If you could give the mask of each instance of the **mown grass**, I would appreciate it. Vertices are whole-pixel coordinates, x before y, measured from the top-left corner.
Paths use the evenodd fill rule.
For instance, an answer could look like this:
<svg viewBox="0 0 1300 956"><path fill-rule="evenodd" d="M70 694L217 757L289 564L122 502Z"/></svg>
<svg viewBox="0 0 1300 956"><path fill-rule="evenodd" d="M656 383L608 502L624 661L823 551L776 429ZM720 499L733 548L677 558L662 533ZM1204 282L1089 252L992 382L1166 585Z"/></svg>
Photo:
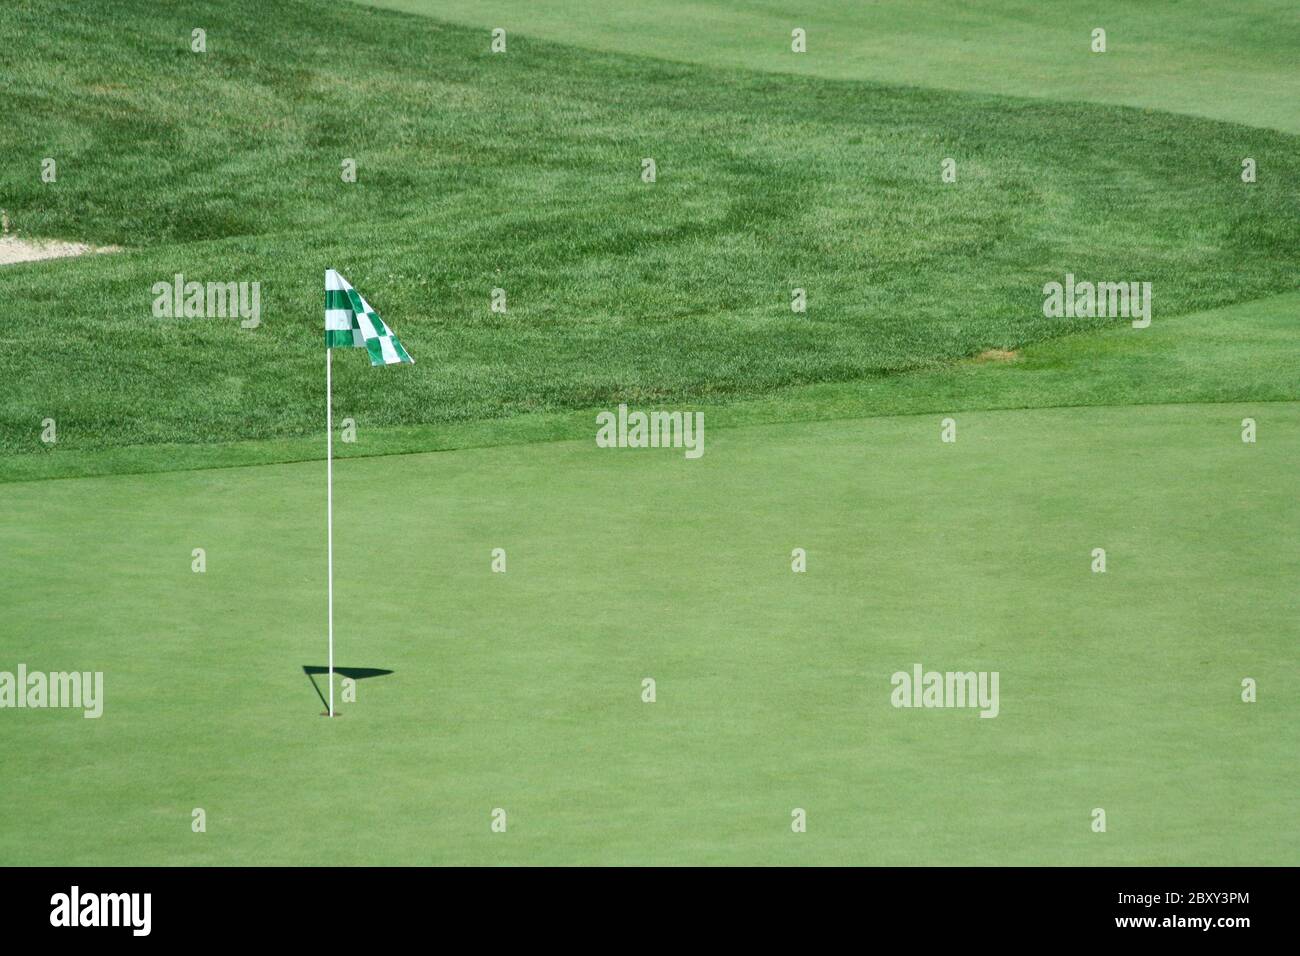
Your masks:
<svg viewBox="0 0 1300 956"><path fill-rule="evenodd" d="M393 671L358 683L356 699L331 723L302 667L325 664L323 469L319 463L6 485L0 519L4 669L103 671L104 716L88 721L76 710L8 710L0 724L0 861L32 865L503 864L1294 865L1297 855L1295 578L1300 562L1293 477L1300 444L1300 405L961 412L956 444L940 442L938 419L878 418L710 432L705 457L687 461L679 450L602 451L591 440L349 461L336 468L336 664ZM918 661L928 669L1000 672L1000 714L891 708L891 675ZM1243 444L1238 422L1258 415L1260 442ZM1107 573L1090 572L1091 548L1107 548ZM793 807L808 811L807 834L790 832ZM490 832L494 807L508 810L508 833ZM1240 701L1243 677L1258 681L1258 703ZM791 573L793 547L807 549L808 572ZM1106 809L1108 833L1091 832L1093 807ZM508 574L489 569L495 547L508 552ZM190 831L193 807L207 811L207 833ZM206 573L191 572L193 547L206 549ZM640 699L645 677L657 681L656 703Z"/></svg>
<svg viewBox="0 0 1300 956"><path fill-rule="evenodd" d="M544 3L522 3L517 0L355 0L369 5L418 13L445 20L578 46L720 66L993 93L1138 106L1300 132L1300 72L1295 69L1300 11L1292 0L1143 0L873 0L801 0L796 4L757 3L752 0L664 0L634 4L592 0L548 0ZM794 27L806 30L806 53L792 54L789 40ZM1092 53L1091 34L1096 27L1107 30L1106 53Z"/></svg>
<svg viewBox="0 0 1300 956"><path fill-rule="evenodd" d="M860 380L779 389L756 399L706 405L709 434L739 426L894 415L947 414L961 410L1041 408L1049 404L1139 406L1191 402L1216 404L1253 403L1255 416L1266 416L1270 405L1296 398L1295 357L1300 346L1299 293L1189 315L1139 332L1124 327L1036 343L1013 354L1010 361L985 362L975 358L948 365ZM0 482L230 467L309 460L323 457L324 437L319 431L306 437L71 450L46 445L41 454L0 456ZM590 441L596 424L593 409L474 421L379 427L359 424L352 443L334 443L335 457L348 458L578 439Z"/></svg>
<svg viewBox="0 0 1300 956"><path fill-rule="evenodd" d="M487 55L485 34L330 3L118 4L110 13L23 1L0 8L3 205L24 232L130 244L120 255L0 270L0 448L0 480L94 473L105 478L10 483L0 518L5 666L105 671L105 718L22 709L4 723L0 800L23 811L0 829L0 860L31 864L502 863L1283 864L1294 861L1294 575L1297 301L1293 288L1295 137L1157 114L719 71L568 50L513 35L506 58ZM336 473L339 664L387 668L331 723L301 669L324 660L322 463L126 476L117 474L321 456L320 273L342 268L398 328L420 364L382 372L340 355L336 410L360 423L342 457L564 437L581 441L341 462ZM594 448L589 407L621 400L709 403L707 456ZM1156 282L1156 320L1148 330L1042 321L1037 289L1065 271ZM263 281L267 315L254 333L229 320L154 321L148 289L177 270L199 279ZM912 663L1002 673L1000 717L889 707L889 674ZM960 442L940 443L936 419L866 415L1053 404L1122 407L959 413ZM786 309L791 284L811 290L807 317ZM1018 350L1007 363L962 359L990 346ZM42 155L59 156L59 183L36 181ZM208 56L185 52L191 27L208 29ZM1245 154L1260 158L1260 184L1236 179ZM338 160L358 157L361 182L339 183ZM958 184L937 183L942 156L959 158ZM508 288L509 314L487 313L493 285ZM660 160L658 184L637 181L642 155ZM44 416L59 420L58 446L36 441ZM495 806L510 810L509 834L487 829ZM790 548L808 548L809 572L790 573ZM793 806L809 810L809 833L789 832ZM489 571L493 547L509 550L509 574ZM1259 681L1259 703L1239 702L1245 675ZM1109 549L1107 574L1088 570L1095 546ZM1259 443L1240 441L1242 418L1258 419ZM1087 826L1094 806L1109 813L1104 837ZM193 807L207 809L209 832L190 832ZM659 681L653 707L638 697L646 675ZM1232 403L1136 409L1133 404L1182 401ZM206 549L207 572L191 572L193 547Z"/></svg>
<svg viewBox="0 0 1300 956"><path fill-rule="evenodd" d="M288 438L319 431L322 418L321 271L336 266L378 307L418 359L416 367L374 373L360 361L335 363L337 408L371 427L456 422L628 402L713 402L932 366L991 347L1011 349L1106 323L1044 319L1041 283L1063 275L1153 282L1157 320L1292 289L1300 207L1294 189L1297 136L1155 112L1010 99L714 69L577 50L513 35L507 55L490 55L484 32L338 3L228 1L174 10L132 0L101 10L43 0L5 5L0 30L15 53L0 69L4 205L20 232L124 244L133 250L110 257L9 267L0 272L0 297L21 320L0 330L0 448L37 451L41 419L57 419L61 449ZM188 279L262 282L264 326L249 333L232 320L157 320L150 315L151 286L182 271ZM1238 172L1243 155L1258 159L1261 181L1243 185ZM190 29L206 29L209 53L189 53ZM808 289L808 314L790 312L790 289ZM508 314L489 312L491 288L507 290ZM40 182L42 157L58 159L58 183ZM640 182L641 158L657 159L659 182ZM958 183L940 183L939 162L957 159ZM355 157L360 181L343 184L338 164Z"/></svg>

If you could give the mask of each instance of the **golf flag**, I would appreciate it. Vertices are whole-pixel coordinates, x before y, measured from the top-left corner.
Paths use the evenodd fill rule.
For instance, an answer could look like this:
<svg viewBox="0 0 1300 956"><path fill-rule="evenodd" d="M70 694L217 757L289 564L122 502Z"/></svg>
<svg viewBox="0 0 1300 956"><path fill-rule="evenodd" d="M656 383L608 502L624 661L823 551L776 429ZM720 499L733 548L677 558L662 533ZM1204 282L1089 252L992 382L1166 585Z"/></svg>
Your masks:
<svg viewBox="0 0 1300 956"><path fill-rule="evenodd" d="M333 533L333 493L332 356L334 348L366 348L372 366L404 363L413 364L413 360L389 327L351 285L335 270L327 268L325 276L325 306L327 497L327 608L329 692L326 715L335 717L334 698Z"/></svg>
<svg viewBox="0 0 1300 956"><path fill-rule="evenodd" d="M351 347L367 349L372 366L414 362L396 336L369 304L336 270L328 269L325 276L325 323L327 348Z"/></svg>

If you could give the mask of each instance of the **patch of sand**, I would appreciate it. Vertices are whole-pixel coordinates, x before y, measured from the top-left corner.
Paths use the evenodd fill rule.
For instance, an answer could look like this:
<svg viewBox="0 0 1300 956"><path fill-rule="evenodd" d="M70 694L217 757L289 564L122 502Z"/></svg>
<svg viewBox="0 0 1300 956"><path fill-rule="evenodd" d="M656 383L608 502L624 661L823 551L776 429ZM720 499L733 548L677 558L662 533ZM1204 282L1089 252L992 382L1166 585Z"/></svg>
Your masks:
<svg viewBox="0 0 1300 956"><path fill-rule="evenodd" d="M974 361L979 362L1011 362L1020 359L1020 354L1017 350L988 349L975 356Z"/></svg>
<svg viewBox="0 0 1300 956"><path fill-rule="evenodd" d="M26 239L11 235L0 237L0 265L76 256L120 251L120 247L112 246L97 247L88 244L53 240Z"/></svg>

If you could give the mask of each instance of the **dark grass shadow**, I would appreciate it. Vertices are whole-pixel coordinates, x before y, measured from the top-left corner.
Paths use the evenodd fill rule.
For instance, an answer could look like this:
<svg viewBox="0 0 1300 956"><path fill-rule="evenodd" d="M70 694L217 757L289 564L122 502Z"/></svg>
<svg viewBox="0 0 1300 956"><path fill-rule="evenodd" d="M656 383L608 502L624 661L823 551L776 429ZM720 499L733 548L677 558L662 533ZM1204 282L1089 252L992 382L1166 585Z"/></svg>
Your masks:
<svg viewBox="0 0 1300 956"><path fill-rule="evenodd" d="M393 673L391 669L360 667L341 667L337 666L333 669L336 675L355 680L389 675ZM324 706L328 709L328 701L316 679L316 675L327 675L329 671L328 666L316 665L303 665L302 668Z"/></svg>

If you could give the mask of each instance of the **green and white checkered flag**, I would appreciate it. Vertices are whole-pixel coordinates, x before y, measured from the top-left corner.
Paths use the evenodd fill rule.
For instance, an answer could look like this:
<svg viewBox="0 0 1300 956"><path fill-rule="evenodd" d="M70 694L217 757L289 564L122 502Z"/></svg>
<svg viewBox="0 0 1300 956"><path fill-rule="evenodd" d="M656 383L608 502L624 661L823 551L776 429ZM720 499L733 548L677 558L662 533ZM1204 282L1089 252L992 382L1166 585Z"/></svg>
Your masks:
<svg viewBox="0 0 1300 956"><path fill-rule="evenodd" d="M333 478L332 356L334 348L366 348L372 366L406 363L413 364L413 360L392 331L359 293L335 270L327 268L325 276L326 403L327 515L327 605L329 693L327 715L335 716L334 696Z"/></svg>
<svg viewBox="0 0 1300 956"><path fill-rule="evenodd" d="M414 362L397 337L365 300L336 270L328 269L325 275L325 323L327 348L349 347L366 348L373 366Z"/></svg>

